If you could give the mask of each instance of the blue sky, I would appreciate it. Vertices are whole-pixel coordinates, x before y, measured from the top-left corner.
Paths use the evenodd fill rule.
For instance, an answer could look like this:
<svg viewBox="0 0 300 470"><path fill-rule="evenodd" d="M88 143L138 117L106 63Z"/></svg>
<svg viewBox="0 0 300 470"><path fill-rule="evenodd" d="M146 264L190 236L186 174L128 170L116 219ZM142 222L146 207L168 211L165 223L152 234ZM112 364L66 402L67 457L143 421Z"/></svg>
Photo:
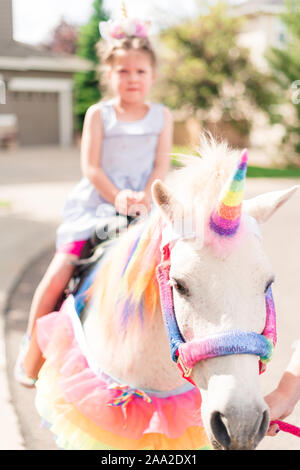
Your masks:
<svg viewBox="0 0 300 470"><path fill-rule="evenodd" d="M14 14L14 36L16 40L22 41L34 44L47 40L52 30L59 22L63 16L67 21L78 25L86 22L90 16L93 0L13 0ZM142 0L125 0L129 15L150 19L155 23L155 21L160 21L164 18L170 18L170 12L174 19L182 17L193 17L197 12L199 5L204 2L200 0L147 0L147 2ZM110 14L114 17L119 14L121 2L121 0L104 0L104 6Z"/></svg>

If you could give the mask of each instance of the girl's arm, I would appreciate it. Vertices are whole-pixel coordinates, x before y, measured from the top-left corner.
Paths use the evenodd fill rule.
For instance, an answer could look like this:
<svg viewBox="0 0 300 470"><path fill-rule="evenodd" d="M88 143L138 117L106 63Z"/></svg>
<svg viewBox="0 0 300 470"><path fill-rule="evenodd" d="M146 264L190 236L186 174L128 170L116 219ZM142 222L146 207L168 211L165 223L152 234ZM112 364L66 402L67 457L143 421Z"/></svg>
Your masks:
<svg viewBox="0 0 300 470"><path fill-rule="evenodd" d="M283 419L290 415L293 411L295 406L300 399L300 340L299 340L288 365L276 389L264 398L270 409L270 413L271 419ZM274 435L276 430L269 429L269 434Z"/></svg>
<svg viewBox="0 0 300 470"><path fill-rule="evenodd" d="M90 107L87 111L85 117L82 136L81 147L81 168L84 176L88 178L103 198L110 203L114 205L116 196L119 192L119 190L105 174L101 167L101 151L103 135L103 131L101 115L99 108L99 103Z"/></svg>
<svg viewBox="0 0 300 470"><path fill-rule="evenodd" d="M159 137L157 146L156 155L154 166L153 170L148 180L144 189L146 199L150 202L151 200L151 188L152 184L156 179L160 179L164 180L169 170L170 166L170 158L172 149L173 135L173 120L171 112L168 108L164 108L164 112L165 124L163 129Z"/></svg>

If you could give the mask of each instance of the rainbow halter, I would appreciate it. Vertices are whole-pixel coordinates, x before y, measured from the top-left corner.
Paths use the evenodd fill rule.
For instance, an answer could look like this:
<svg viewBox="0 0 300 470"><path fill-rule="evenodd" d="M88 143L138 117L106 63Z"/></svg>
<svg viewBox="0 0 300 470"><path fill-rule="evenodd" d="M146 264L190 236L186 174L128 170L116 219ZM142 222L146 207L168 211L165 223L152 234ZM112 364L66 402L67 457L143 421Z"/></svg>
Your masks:
<svg viewBox="0 0 300 470"><path fill-rule="evenodd" d="M157 268L156 272L160 291L162 312L168 336L172 359L176 362L183 377L195 386L196 386L190 376L193 368L199 361L216 357L237 354L253 354L260 357L259 366L259 373L265 372L266 364L271 358L274 347L276 344L276 316L271 287L268 288L265 296L266 302L266 323L262 334L237 330L231 331L227 331L208 337L196 339L186 342L181 333L177 324L173 301L173 292L169 282L170 260L170 244L166 244L163 249L162 262ZM272 420L269 425L276 424L280 430L291 434L300 437L300 427L295 426L280 420Z"/></svg>
<svg viewBox="0 0 300 470"><path fill-rule="evenodd" d="M175 313L173 299L173 292L169 282L170 262L170 248L168 243L163 250L162 263L158 265L156 273L159 285L162 313L168 336L172 360L177 363L183 377L193 383L190 377L193 368L199 361L216 357L237 354L252 354L260 357L260 372L264 372L266 363L270 360L276 341L276 316L271 287L269 287L266 293L266 322L264 330L261 334L239 330L233 330L227 331L210 336L191 340L187 342L183 337L178 326Z"/></svg>
<svg viewBox="0 0 300 470"><path fill-rule="evenodd" d="M261 373L265 371L266 364L271 358L274 347L276 344L276 316L271 287L269 287L266 293L266 323L262 334L237 330L224 332L219 334L186 342L183 337L179 329L176 319L173 302L173 294L172 289L169 283L170 259L170 253L169 244L164 246L163 253L162 262L157 268L157 277L160 291L162 312L168 336L173 361L177 363L183 377L195 386L195 384L190 376L193 368L195 364L202 360L222 356L236 354L253 354L260 357L259 366L259 372ZM300 427L295 426L280 420L272 420L269 425L276 424L280 430L291 434L300 437Z"/></svg>
<svg viewBox="0 0 300 470"><path fill-rule="evenodd" d="M276 332L276 316L271 287L269 286L266 292L266 323L262 334L237 330L227 331L208 337L195 339L186 342L181 333L178 326L174 309L172 288L169 281L171 247L179 240L185 238L195 238L196 234L177 234L171 231L168 235L168 239L162 242L162 260L156 271L159 286L162 312L168 336L173 361L176 362L182 373L183 377L193 383L190 377L193 368L200 360L235 354L252 354L260 357L260 372L265 371L265 365L270 359L277 339ZM242 153L236 169L226 189L217 206L210 216L209 229L213 237L230 242L235 237L241 222L242 212L242 204L244 193L248 154L246 149ZM248 216L248 220L252 223L253 233L258 233L256 220Z"/></svg>

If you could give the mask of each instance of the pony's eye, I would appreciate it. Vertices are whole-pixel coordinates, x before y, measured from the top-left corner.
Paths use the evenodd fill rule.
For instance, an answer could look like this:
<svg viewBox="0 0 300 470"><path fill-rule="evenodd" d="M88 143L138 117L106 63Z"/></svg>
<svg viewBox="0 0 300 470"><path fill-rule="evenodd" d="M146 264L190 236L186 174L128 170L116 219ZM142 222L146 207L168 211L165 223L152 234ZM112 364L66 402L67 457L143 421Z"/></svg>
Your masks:
<svg viewBox="0 0 300 470"><path fill-rule="evenodd" d="M265 295L266 293L271 285L272 285L275 279L274 278L274 277L270 279L267 283L265 289L264 293L265 291Z"/></svg>
<svg viewBox="0 0 300 470"><path fill-rule="evenodd" d="M188 289L184 283L184 282L173 278L171 279L170 280L170 284L180 295L189 296L190 294Z"/></svg>

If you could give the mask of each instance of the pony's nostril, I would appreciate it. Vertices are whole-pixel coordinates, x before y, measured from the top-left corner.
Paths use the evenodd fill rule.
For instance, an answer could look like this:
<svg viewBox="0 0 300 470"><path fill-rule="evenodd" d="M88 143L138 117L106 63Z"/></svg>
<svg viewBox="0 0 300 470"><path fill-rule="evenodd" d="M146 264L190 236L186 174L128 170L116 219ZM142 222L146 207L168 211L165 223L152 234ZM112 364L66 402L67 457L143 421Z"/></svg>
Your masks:
<svg viewBox="0 0 300 470"><path fill-rule="evenodd" d="M211 428L213 433L216 440L223 448L228 449L230 448L231 443L231 439L229 435L225 424L222 418L222 414L219 412L214 412L211 417Z"/></svg>
<svg viewBox="0 0 300 470"><path fill-rule="evenodd" d="M256 437L257 443L264 437L268 429L269 425L269 410L268 412L267 410L263 412L263 414L260 426Z"/></svg>

